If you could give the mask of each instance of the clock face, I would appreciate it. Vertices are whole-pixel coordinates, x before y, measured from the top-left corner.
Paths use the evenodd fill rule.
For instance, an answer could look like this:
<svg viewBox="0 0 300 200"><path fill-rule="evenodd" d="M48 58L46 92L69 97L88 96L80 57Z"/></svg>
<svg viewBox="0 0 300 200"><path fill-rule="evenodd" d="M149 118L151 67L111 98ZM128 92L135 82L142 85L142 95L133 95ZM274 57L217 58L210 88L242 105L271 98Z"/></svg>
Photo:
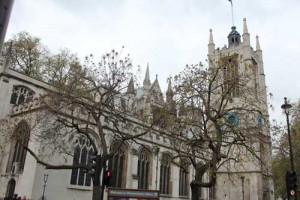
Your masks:
<svg viewBox="0 0 300 200"><path fill-rule="evenodd" d="M264 118L262 116L258 116L257 121L258 125L261 126L264 124Z"/></svg>
<svg viewBox="0 0 300 200"><path fill-rule="evenodd" d="M229 113L225 115L225 123L230 126L237 126L239 124L239 120L238 115L237 115L234 113Z"/></svg>
<svg viewBox="0 0 300 200"><path fill-rule="evenodd" d="M187 135L188 139L192 139L193 138L193 134L191 130L188 130Z"/></svg>

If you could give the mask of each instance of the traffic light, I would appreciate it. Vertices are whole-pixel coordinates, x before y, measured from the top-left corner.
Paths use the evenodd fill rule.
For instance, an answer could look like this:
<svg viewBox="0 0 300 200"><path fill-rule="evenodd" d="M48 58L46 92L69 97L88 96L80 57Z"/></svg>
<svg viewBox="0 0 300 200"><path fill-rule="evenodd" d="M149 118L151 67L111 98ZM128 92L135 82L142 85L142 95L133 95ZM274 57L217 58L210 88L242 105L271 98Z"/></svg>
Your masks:
<svg viewBox="0 0 300 200"><path fill-rule="evenodd" d="M107 187L111 186L110 185L110 182L111 174L110 170L107 169L107 171L106 169L103 177L103 185Z"/></svg>
<svg viewBox="0 0 300 200"><path fill-rule="evenodd" d="M97 186L99 185L100 169L100 162L101 156L99 155L90 155L89 158L88 168L89 168L88 172L92 178L93 180L93 185Z"/></svg>
<svg viewBox="0 0 300 200"><path fill-rule="evenodd" d="M288 196L296 196L297 184L297 175L295 171L288 171L286 174L286 180L287 192Z"/></svg>

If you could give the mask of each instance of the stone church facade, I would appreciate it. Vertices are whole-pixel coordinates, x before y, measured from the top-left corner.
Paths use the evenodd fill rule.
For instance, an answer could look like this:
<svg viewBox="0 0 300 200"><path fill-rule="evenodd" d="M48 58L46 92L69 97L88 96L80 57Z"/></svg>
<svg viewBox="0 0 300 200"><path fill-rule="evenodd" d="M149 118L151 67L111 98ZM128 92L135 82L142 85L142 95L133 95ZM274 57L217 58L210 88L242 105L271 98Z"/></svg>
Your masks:
<svg viewBox="0 0 300 200"><path fill-rule="evenodd" d="M189 199L191 195L189 184L195 174L191 165L184 169L172 164L172 150L168 147L169 139L167 135L163 134L158 129L141 137L138 143L124 143L114 157L113 163L109 164L115 174L111 185L122 188L160 190L160 199ZM78 170L45 170L43 166L37 163L33 157L16 142L7 140L4 144L0 157L0 198L15 193L36 200L40 199L44 191L47 200L56 199L72 200L91 199L92 195L92 185L91 178L86 174ZM234 200L265 200L274 199L271 171L270 165L264 166L252 162L247 168L234 172L229 173L224 169L220 169L217 174L217 185L213 188L203 190L201 199ZM40 106L39 96L44 94L51 86L46 83L20 73L7 67L7 60L3 57L0 61L0 119L7 119L12 120L23 114L32 112ZM130 80L127 91L122 98L131 104L138 118L144 116L156 117L155 113L159 112L159 108L167 104L173 112L177 112L173 105L173 92L170 81L165 95L161 90L158 78L151 82L148 65L142 87L136 89L132 80ZM248 32L246 21L244 19L243 41L234 26L228 37L229 46L221 49L215 47L211 30L208 47L208 59L218 59L220 54L226 54L230 55L236 53L243 56L243 62L257 66L256 77L256 83L264 95L260 98L266 98L266 90L262 54L257 36L256 51L250 46L250 36ZM21 141L37 152L41 152L42 147L29 137L30 127L25 119L18 122L14 130L17 134L25 134ZM89 143L85 140L74 141L74 154L87 161L88 153L91 149ZM55 162L61 159L59 155L55 155L48 161ZM112 141L108 148L113 149L116 145L116 141ZM70 164L74 162L74 158L70 157L65 161ZM262 105L263 112L267 113L267 105ZM266 129L265 134L266 138L270 139L269 133ZM140 131L133 127L132 131ZM268 153L263 157L270 157ZM43 192L45 182L47 184ZM104 198L108 197L105 192Z"/></svg>
<svg viewBox="0 0 300 200"><path fill-rule="evenodd" d="M260 153L259 156L263 164L259 164L247 159L244 160L242 166L229 166L220 168L218 172L218 178L215 188L215 198L227 200L232 199L242 199L246 200L259 199L263 200L268 199L274 199L274 189L271 164L271 141L270 132L266 127L259 133L265 142L261 142L257 149ZM255 89L258 101L262 102L260 109L263 115L268 116L267 94L266 87L263 61L262 52L258 36L256 36L256 46L255 50L251 47L250 40L246 19L243 19L243 33L241 36L234 25L228 36L228 46L225 45L223 48L215 48L212 31L210 29L210 34L208 48L208 56L209 60L219 60L221 57L231 59L235 56L238 57L237 68L233 72L225 68L223 69L232 74L237 73L244 73L246 67L251 67L251 74L254 78L251 82ZM258 117L256 123L260 125L267 123L263 119ZM230 173L228 173L228 168L232 169Z"/></svg>

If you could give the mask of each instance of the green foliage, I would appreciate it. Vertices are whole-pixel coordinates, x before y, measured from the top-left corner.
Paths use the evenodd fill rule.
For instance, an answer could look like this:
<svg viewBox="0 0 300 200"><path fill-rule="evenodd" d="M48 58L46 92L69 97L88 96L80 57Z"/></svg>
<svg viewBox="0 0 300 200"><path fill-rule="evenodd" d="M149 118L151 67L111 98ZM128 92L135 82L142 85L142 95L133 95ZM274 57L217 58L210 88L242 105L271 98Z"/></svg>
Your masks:
<svg viewBox="0 0 300 200"><path fill-rule="evenodd" d="M42 73L43 75L43 79L52 85L56 87L60 87L61 86L67 81L68 77L69 76L77 72L75 72L79 66L80 65L78 60L75 54L71 53L70 50L66 49L61 49L59 53L52 55L48 55L46 58L44 69Z"/></svg>
<svg viewBox="0 0 300 200"><path fill-rule="evenodd" d="M10 49L10 52L9 52L11 60L10 61L11 66L10 67L32 77L39 78L41 77L41 72L45 62L45 59L48 54L47 48L43 45L38 37L31 36L28 32L23 31L13 36L13 38L6 42L4 45L6 49Z"/></svg>
<svg viewBox="0 0 300 200"><path fill-rule="evenodd" d="M283 198L283 199L287 197L285 178L286 171L287 172L290 168L289 162L290 164L290 162L288 157L281 155L277 155L273 160L272 164L273 176L274 183L275 189L275 196Z"/></svg>

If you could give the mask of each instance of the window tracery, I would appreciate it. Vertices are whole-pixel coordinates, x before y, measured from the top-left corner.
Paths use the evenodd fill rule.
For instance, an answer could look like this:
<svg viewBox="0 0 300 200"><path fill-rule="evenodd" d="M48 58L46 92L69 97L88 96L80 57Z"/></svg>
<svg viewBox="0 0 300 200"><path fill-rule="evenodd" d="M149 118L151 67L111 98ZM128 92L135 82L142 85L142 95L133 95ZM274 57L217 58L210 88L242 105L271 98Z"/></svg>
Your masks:
<svg viewBox="0 0 300 200"><path fill-rule="evenodd" d="M171 156L167 154L163 154L161 159L160 172L160 193L163 194L167 195L171 193L170 177L171 169Z"/></svg>
<svg viewBox="0 0 300 200"><path fill-rule="evenodd" d="M126 160L127 156L126 158L127 149L123 143L120 147L120 143L118 142L114 142L111 146L110 152L111 151L112 152L116 151L116 152L113 157L109 160L108 168L111 172L111 177L110 181L111 187L119 187L117 188L125 187L126 181L126 164L127 166Z"/></svg>
<svg viewBox="0 0 300 200"><path fill-rule="evenodd" d="M149 151L146 148L142 148L139 153L138 164L138 189L148 189L149 187L149 177L150 161L151 155Z"/></svg>
<svg viewBox="0 0 300 200"><path fill-rule="evenodd" d="M17 105L21 104L25 102L27 102L32 98L35 93L34 91L25 86L15 85L17 86L13 86L12 94L11 96L10 103L13 104Z"/></svg>
<svg viewBox="0 0 300 200"><path fill-rule="evenodd" d="M27 152L25 148L23 148L28 146L28 145L30 133L30 129L28 125L25 121L21 121L17 126L13 136L11 155L10 161L9 164L8 171L15 174L16 173L20 173L23 171Z"/></svg>
<svg viewBox="0 0 300 200"><path fill-rule="evenodd" d="M86 137L87 136L80 135L79 137L75 139L75 144L73 161L73 165L82 164L88 164L89 158L89 156L93 155L94 150L90 142ZM91 186L91 178L90 174L86 173L82 170L78 169L72 169L71 174L70 184L72 185L87 186Z"/></svg>

